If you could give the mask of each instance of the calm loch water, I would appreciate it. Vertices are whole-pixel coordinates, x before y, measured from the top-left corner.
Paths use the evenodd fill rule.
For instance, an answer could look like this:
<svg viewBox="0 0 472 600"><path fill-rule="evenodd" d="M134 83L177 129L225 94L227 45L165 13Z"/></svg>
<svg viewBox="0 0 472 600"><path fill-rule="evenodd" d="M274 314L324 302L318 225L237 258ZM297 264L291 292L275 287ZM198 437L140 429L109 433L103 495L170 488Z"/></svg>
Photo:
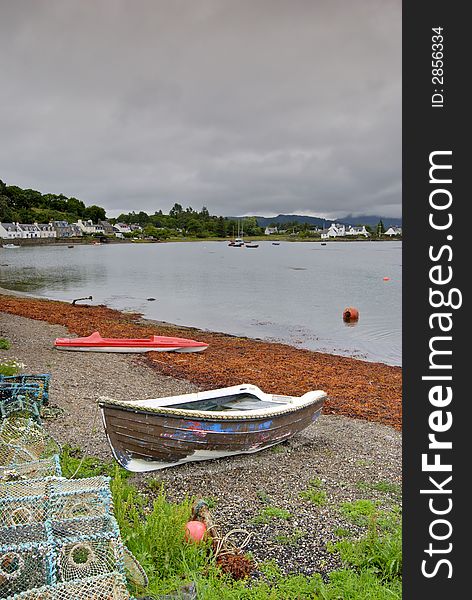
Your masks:
<svg viewBox="0 0 472 600"><path fill-rule="evenodd" d="M356 357L396 365L401 364L401 242L330 242L323 246L318 242L294 243L282 242L277 247L265 240L255 249L230 247L224 242L138 244L62 247L55 246L22 248L14 250L0 248L0 286L49 298L70 301L75 298L93 295L93 303L104 304L114 308L136 310L153 319L256 338L281 341L300 347ZM347 306L358 307L360 315L359 322L351 327L342 321L342 311Z"/></svg>

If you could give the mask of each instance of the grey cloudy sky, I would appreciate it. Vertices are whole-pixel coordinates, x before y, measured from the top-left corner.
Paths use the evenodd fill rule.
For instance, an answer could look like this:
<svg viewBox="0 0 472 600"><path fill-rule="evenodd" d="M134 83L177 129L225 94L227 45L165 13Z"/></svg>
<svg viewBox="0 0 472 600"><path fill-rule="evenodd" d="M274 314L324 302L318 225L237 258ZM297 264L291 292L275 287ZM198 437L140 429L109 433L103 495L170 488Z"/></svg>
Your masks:
<svg viewBox="0 0 472 600"><path fill-rule="evenodd" d="M127 210L167 211L175 202L198 209L206 205L212 214L224 215L298 213L337 217L350 213L401 216L401 0L0 0L0 177L8 184L71 196L105 207L110 217Z"/></svg>

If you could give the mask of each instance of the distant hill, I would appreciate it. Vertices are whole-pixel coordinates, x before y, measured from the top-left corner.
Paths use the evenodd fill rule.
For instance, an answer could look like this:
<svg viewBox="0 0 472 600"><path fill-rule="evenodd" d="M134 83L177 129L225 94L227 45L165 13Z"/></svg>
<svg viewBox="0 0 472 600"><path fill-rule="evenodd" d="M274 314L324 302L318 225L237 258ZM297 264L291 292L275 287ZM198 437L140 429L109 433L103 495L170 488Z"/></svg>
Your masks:
<svg viewBox="0 0 472 600"><path fill-rule="evenodd" d="M347 225L365 225L376 226L381 219L386 228L393 226L402 227L402 218L391 218L374 215L362 215L358 216L348 215L345 217L334 220L324 219L319 217L291 214L280 214L274 217L267 217L257 216L255 217L259 226L264 228L274 223L282 225L290 222L307 223L315 227L329 227L331 223L335 222ZM236 219L242 217L227 217L230 219Z"/></svg>
<svg viewBox="0 0 472 600"><path fill-rule="evenodd" d="M364 225L376 226L381 219L385 227L402 227L402 218L392 218L375 215L364 215L356 216L348 215L338 220L338 222L355 225L359 224Z"/></svg>

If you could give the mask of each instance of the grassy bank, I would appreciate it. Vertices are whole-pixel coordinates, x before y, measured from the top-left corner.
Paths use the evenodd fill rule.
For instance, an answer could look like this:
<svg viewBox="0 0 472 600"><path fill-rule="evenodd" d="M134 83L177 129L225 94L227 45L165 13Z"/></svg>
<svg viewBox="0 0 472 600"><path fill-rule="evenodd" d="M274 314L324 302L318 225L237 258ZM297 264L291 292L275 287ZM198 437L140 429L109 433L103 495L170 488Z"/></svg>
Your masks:
<svg viewBox="0 0 472 600"><path fill-rule="evenodd" d="M130 481L129 473L111 463L105 463L91 457L83 459L78 449L65 448L61 460L64 475L84 477L105 474L111 475L114 510L124 542L144 567L149 579L149 586L145 589L132 589L133 593L157 598L162 594L168 594L186 584L194 584L199 598L205 600L389 600L401 598L401 527L400 508L394 503L382 511L374 502L367 500L340 503L338 510L346 518L347 528L337 531L337 541L328 543L330 552L338 554L345 568L331 572L325 580L319 575L305 576L298 574L284 576L272 560L256 565L252 577L240 580L225 572L216 564L209 543L196 544L185 541L185 524L189 519L194 498L189 497L178 503L168 502L164 486L151 479L139 488Z"/></svg>

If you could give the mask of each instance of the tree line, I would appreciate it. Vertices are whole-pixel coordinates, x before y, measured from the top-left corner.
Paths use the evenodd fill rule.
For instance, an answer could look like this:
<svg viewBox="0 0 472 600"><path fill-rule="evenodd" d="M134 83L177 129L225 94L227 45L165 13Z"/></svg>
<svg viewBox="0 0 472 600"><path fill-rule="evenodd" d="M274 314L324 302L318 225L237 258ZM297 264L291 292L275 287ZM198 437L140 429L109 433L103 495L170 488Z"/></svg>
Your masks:
<svg viewBox="0 0 472 600"><path fill-rule="evenodd" d="M23 189L17 186L8 186L0 179L0 222L41 223L47 223L53 220L65 220L72 223L78 219L90 219L95 222L106 219L106 212L104 208L94 205L86 206L84 202L73 197L68 198L62 194L44 194L32 189Z"/></svg>

